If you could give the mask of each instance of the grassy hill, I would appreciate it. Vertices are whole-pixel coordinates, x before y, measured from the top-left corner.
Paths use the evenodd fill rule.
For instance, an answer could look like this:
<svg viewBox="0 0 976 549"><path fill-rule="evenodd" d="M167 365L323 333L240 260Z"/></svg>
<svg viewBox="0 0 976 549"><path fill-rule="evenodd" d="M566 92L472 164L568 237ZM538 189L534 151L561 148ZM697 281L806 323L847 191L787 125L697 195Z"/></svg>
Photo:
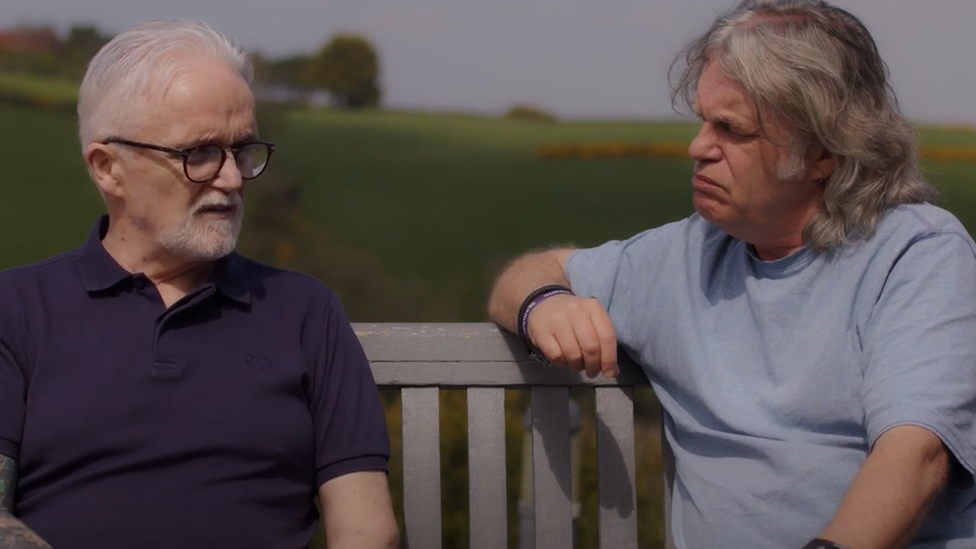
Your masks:
<svg viewBox="0 0 976 549"><path fill-rule="evenodd" d="M279 147L267 177L292 182L302 190L301 209L306 222L344 246L371 255L374 266L390 277L436 288L453 287L466 297L451 319L478 320L492 276L509 257L532 248L567 242L586 246L614 238L622 238L691 213L688 160L627 158L609 159L541 159L534 152L542 143L688 141L696 132L693 124L613 123L531 123L477 117L388 112L344 112L295 109L279 112L268 129ZM0 164L6 168L6 191L0 204L0 230L16 237L0 240L0 268L35 260L79 243L102 205L83 168L72 115L0 105L0 126L11 129L0 134ZM926 173L942 192L942 204L959 216L971 231L976 229L976 188L972 184L976 163L925 163ZM965 129L922 128L923 144L976 144L976 131ZM267 180L254 181L252 190Z"/></svg>
<svg viewBox="0 0 976 549"><path fill-rule="evenodd" d="M6 236L0 240L0 268L39 259L80 243L103 204L88 177L81 156L73 118L67 114L0 105L0 126L6 130L0 133L0 165L2 169L2 194L0 198L0 230Z"/></svg>
<svg viewBox="0 0 976 549"><path fill-rule="evenodd" d="M592 161L542 160L533 154L538 143L589 140L645 140L688 136L690 128L684 125L620 124L534 124L491 119L409 114L290 111L286 131L276 138L280 146L275 168L300 181L309 217L327 225L343 242L375 251L393 272L444 283L453 276L477 274L526 249L561 242L588 244L626 236L663 221L680 218L691 211L688 189L688 162L672 160L624 159Z"/></svg>
<svg viewBox="0 0 976 549"><path fill-rule="evenodd" d="M0 70L0 97L8 102L14 102L67 111L73 108L78 96L77 83L67 79L34 75L29 73L13 72Z"/></svg>

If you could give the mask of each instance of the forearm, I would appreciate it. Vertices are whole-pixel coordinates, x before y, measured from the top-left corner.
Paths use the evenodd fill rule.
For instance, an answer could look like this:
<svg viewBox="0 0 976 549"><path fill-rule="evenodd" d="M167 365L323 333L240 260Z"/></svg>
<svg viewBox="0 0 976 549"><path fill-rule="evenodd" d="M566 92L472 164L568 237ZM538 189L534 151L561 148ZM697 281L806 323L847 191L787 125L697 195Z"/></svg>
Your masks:
<svg viewBox="0 0 976 549"><path fill-rule="evenodd" d="M347 535L333 536L329 538L328 545L328 549L395 549L399 547L399 531L386 529L373 529L370 531L360 531L356 533L350 533Z"/></svg>
<svg viewBox="0 0 976 549"><path fill-rule="evenodd" d="M540 287L553 284L569 286L564 270L565 262L574 249L562 248L523 255L513 261L501 274L493 287L489 300L489 315L492 320L511 332L517 332L517 315L522 302L529 293Z"/></svg>
<svg viewBox="0 0 976 549"><path fill-rule="evenodd" d="M947 484L950 457L939 439L929 431L920 427L904 426L893 429L881 437L852 483L833 520L819 536L853 549L895 549L908 547L936 499Z"/></svg>
<svg viewBox="0 0 976 549"><path fill-rule="evenodd" d="M319 490L319 496L322 509L326 540L329 549L396 549L399 545L399 531L394 515L385 471L364 471L344 475L331 480L322 485Z"/></svg>
<svg viewBox="0 0 976 549"><path fill-rule="evenodd" d="M6 511L0 510L0 547L7 549L52 549L48 544L22 522Z"/></svg>
<svg viewBox="0 0 976 549"><path fill-rule="evenodd" d="M7 549L50 549L49 545L39 536L13 515L14 504L18 477L18 465L15 460L7 456L0 455L0 547Z"/></svg>

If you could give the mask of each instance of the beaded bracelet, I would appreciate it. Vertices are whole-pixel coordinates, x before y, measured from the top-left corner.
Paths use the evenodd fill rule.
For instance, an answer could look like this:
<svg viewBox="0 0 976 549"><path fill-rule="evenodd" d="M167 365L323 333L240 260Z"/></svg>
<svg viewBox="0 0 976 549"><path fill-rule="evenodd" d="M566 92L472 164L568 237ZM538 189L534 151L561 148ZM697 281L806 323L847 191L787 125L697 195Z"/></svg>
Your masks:
<svg viewBox="0 0 976 549"><path fill-rule="evenodd" d="M847 549L846 547L831 541L822 539L820 538L816 538L809 542L803 549Z"/></svg>
<svg viewBox="0 0 976 549"><path fill-rule="evenodd" d="M570 288L560 285L548 285L536 289L527 295L520 307L518 314L518 336L529 354L534 360L545 363L548 362L538 349L533 344L530 339L527 332L529 315L533 309L546 299L558 295L575 295Z"/></svg>

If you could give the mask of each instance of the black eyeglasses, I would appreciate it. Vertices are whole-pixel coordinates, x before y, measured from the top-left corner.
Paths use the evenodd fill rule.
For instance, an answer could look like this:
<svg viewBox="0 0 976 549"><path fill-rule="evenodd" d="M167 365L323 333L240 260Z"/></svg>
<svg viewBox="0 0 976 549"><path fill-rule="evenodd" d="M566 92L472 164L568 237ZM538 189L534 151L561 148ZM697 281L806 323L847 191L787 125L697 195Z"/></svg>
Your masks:
<svg viewBox="0 0 976 549"><path fill-rule="evenodd" d="M208 144L182 149L177 149L143 143L115 137L111 137L101 142L103 144L116 144L158 151L175 156L182 157L184 173L189 180L196 183L207 183L216 178L225 163L227 156L227 149L215 144ZM242 178L247 181L256 178L264 172L275 149L274 143L259 141L247 141L233 144L229 147Z"/></svg>

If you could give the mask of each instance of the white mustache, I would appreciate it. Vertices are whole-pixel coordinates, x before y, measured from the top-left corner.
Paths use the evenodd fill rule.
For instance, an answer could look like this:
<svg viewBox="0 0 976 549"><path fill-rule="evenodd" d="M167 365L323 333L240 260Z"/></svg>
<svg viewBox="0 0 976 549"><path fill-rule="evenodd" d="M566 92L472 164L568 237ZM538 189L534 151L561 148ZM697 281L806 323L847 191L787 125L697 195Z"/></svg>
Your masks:
<svg viewBox="0 0 976 549"><path fill-rule="evenodd" d="M242 202L242 197L237 193L229 195L210 195L212 196L202 198L192 209L192 214L198 213L205 208L214 207L230 207L240 209Z"/></svg>

